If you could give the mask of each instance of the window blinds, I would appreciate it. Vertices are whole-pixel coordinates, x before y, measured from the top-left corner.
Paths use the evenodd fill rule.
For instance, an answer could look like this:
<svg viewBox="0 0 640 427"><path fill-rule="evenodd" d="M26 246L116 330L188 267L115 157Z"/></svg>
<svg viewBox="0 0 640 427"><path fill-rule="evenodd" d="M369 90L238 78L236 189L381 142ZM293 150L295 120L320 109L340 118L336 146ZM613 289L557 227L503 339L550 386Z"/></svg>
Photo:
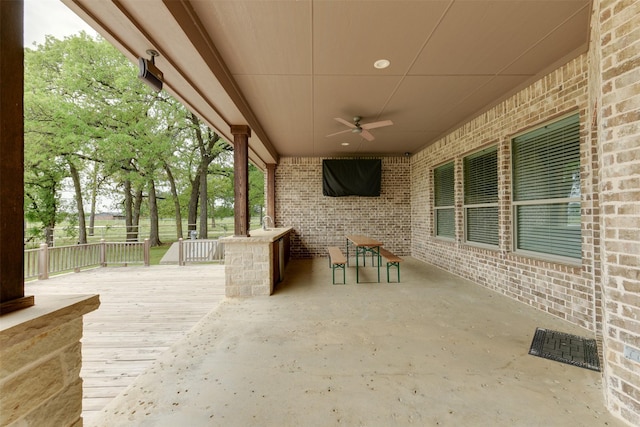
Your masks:
<svg viewBox="0 0 640 427"><path fill-rule="evenodd" d="M499 246L499 234L498 183L497 145L466 156L463 161L464 171L465 234L466 241L493 246Z"/></svg>
<svg viewBox="0 0 640 427"><path fill-rule="evenodd" d="M580 169L579 116L574 115L539 129L513 139L513 148L514 200L517 201L580 197L579 174Z"/></svg>
<svg viewBox="0 0 640 427"><path fill-rule="evenodd" d="M454 177L454 163L451 162L434 169L434 199L435 209L436 235L442 237L455 238L455 212L454 205L455 195L454 190L455 186Z"/></svg>
<svg viewBox="0 0 640 427"><path fill-rule="evenodd" d="M497 152L497 146L492 147L468 156L464 158L464 171L465 205L469 205L485 203L498 203Z"/></svg>
<svg viewBox="0 0 640 427"><path fill-rule="evenodd" d="M435 206L454 206L454 163L452 162L434 169L434 172Z"/></svg>
<svg viewBox="0 0 640 427"><path fill-rule="evenodd" d="M513 192L516 226L516 249L575 259L581 259L580 185L580 130L579 115L576 114L515 138L513 142Z"/></svg>

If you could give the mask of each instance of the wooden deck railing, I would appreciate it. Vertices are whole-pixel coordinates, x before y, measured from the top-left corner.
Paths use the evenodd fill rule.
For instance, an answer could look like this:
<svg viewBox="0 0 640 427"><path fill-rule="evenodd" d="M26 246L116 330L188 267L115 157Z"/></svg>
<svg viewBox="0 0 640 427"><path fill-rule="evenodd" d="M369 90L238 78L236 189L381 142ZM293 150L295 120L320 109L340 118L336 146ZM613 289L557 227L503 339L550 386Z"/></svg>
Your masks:
<svg viewBox="0 0 640 427"><path fill-rule="evenodd" d="M184 265L188 262L192 263L201 262L208 262L224 260L224 248L222 243L217 240L187 240L179 239L179 254L178 261L179 265Z"/></svg>
<svg viewBox="0 0 640 427"><path fill-rule="evenodd" d="M103 240L99 243L95 243L56 247L49 247L45 244L41 245L39 249L24 250L24 279L37 278L41 280L48 278L50 274L72 271L78 272L83 268L97 266L139 264L149 265L149 257L150 245L147 238L144 242L107 242Z"/></svg>

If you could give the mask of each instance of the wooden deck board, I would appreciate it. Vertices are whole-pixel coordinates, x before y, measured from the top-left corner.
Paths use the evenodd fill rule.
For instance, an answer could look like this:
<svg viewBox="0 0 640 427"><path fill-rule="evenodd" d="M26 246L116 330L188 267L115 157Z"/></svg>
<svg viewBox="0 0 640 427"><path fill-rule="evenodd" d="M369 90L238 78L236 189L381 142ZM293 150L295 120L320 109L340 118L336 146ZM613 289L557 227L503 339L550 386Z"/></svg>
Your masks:
<svg viewBox="0 0 640 427"><path fill-rule="evenodd" d="M83 416L87 426L94 414L100 411L115 397L130 385L138 375L146 370L158 356L168 349L199 321L202 317L215 308L225 298L224 279L224 266L214 264L182 266L170 265L146 267L139 266L99 268L72 274L57 276L48 280L26 282L25 293L36 297L49 294L99 294L101 302L99 309L85 316L83 339L83 363L81 373L83 380Z"/></svg>

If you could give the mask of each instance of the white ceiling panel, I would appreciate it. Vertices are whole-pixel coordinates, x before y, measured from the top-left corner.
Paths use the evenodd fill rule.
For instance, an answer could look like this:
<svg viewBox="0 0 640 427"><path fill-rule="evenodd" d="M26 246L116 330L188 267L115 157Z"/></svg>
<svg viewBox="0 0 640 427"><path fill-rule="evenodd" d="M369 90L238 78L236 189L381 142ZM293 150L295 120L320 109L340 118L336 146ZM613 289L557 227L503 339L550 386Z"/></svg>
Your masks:
<svg viewBox="0 0 640 427"><path fill-rule="evenodd" d="M249 142L253 160L258 164L277 163L279 156L393 155L427 146L449 129L482 112L552 66L572 58L587 50L590 13L590 0L452 0L414 1L392 0L367 1L343 0L118 0L62 0L133 60L152 47L162 52L157 65L164 72L167 90L175 94L228 139L230 125L249 125L253 132ZM334 117L350 120L355 115L363 116L363 123L390 118L395 125L372 130L376 140L370 142L350 133L329 138L325 136L345 128ZM388 69L374 69L374 61L384 58L392 61Z"/></svg>

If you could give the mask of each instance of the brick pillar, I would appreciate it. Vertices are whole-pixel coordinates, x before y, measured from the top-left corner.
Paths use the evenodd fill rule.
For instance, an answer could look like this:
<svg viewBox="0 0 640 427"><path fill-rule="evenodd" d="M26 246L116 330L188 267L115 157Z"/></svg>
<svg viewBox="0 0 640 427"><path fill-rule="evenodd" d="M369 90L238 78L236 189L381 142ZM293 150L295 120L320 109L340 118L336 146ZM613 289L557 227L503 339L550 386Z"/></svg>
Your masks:
<svg viewBox="0 0 640 427"><path fill-rule="evenodd" d="M638 317L640 310L640 181L640 93L638 89L640 78L640 33L638 29L640 13L640 2L624 0L595 0L592 24L592 44L597 43L592 61L599 64L599 79L594 79L593 87L598 95L598 149L602 275L604 347L606 391L609 409L631 425L640 425L640 336Z"/></svg>

